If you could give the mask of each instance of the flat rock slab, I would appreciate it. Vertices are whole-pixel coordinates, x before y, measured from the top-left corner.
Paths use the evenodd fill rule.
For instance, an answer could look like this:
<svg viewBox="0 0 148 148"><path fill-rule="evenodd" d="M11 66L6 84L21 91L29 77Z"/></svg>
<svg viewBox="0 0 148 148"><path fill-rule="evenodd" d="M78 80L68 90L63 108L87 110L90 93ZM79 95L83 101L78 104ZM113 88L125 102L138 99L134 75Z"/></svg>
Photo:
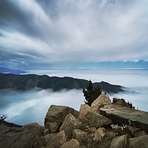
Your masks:
<svg viewBox="0 0 148 148"><path fill-rule="evenodd" d="M140 128L148 132L148 112L146 112L125 107L119 105L109 104L111 105L107 105L102 108L100 108L100 114L101 114L111 119L113 122L121 124L125 124L135 127Z"/></svg>

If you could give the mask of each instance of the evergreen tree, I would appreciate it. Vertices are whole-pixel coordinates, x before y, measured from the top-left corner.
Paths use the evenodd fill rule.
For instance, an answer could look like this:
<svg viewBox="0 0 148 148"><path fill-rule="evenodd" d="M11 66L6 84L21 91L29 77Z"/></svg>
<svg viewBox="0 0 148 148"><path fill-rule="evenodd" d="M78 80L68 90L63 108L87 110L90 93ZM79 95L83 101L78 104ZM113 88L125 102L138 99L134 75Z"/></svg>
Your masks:
<svg viewBox="0 0 148 148"><path fill-rule="evenodd" d="M102 92L99 86L99 85L96 87L94 87L92 82L90 79L89 82L87 86L87 88L83 89L84 96L86 101L85 100L86 105L87 103L90 107L92 103Z"/></svg>

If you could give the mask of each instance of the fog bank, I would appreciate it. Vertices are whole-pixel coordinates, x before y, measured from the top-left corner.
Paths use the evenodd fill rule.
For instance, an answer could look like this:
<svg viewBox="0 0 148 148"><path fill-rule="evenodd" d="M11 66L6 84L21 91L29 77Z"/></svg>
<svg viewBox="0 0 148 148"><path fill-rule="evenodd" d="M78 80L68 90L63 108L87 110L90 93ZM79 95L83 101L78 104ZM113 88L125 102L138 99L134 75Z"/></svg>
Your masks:
<svg viewBox="0 0 148 148"><path fill-rule="evenodd" d="M5 114L9 115L7 121L13 122L17 124L26 124L32 122L37 122L43 125L45 116L50 105L62 105L69 106L77 110L79 110L81 104L83 104L85 99L83 95L82 90L71 90L67 91L65 90L58 92L54 92L51 90L34 90L26 92L18 92L7 90L9 91L0 91L0 115ZM52 76L58 76L60 77L67 76L89 80L90 78L94 82L106 81L112 84L115 84L123 86L126 88L126 92L110 95L111 100L114 97L119 98L123 98L127 101L131 102L134 106L140 110L148 111L148 106L147 108L148 100L148 70L131 70L133 69L127 70L109 70L61 70L31 71L27 73L46 74Z"/></svg>
<svg viewBox="0 0 148 148"><path fill-rule="evenodd" d="M0 100L1 104L0 109L0 114L7 114L8 116L7 122L8 121L13 122L17 124L26 124L32 122L38 122L38 123L43 125L44 121L44 118L47 112L50 105L62 105L71 107L79 111L80 105L84 103L84 98L81 90L71 90L69 91L63 90L59 92L54 92L51 90L31 90L33 91L23 92L7 91L7 93L1 92L0 93L1 97Z"/></svg>

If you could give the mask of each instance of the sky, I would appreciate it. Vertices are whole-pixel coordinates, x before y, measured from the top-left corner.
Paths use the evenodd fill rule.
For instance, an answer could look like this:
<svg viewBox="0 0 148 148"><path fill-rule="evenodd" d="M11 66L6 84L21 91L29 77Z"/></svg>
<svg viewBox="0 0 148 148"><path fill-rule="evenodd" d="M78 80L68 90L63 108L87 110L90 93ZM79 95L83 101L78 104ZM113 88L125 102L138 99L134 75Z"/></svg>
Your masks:
<svg viewBox="0 0 148 148"><path fill-rule="evenodd" d="M63 65L66 65L70 63L84 63L95 62L118 61L136 61L141 60L148 61L148 54L147 50L148 44L148 8L147 10L148 0L73 0L0 0L0 67L4 67L18 69L32 68L36 69L41 67L48 68L54 67L54 65L64 63Z"/></svg>

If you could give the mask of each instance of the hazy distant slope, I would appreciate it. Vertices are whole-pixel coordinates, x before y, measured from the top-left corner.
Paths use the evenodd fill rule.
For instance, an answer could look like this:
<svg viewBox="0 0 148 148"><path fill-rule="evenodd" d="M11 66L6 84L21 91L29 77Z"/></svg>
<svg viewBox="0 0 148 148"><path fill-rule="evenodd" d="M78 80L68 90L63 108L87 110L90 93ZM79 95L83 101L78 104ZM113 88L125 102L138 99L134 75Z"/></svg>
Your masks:
<svg viewBox="0 0 148 148"><path fill-rule="evenodd" d="M88 80L80 79L69 77L59 77L53 76L55 77L50 77L46 75L27 74L27 75L9 74L0 74L0 89L10 89L19 90L23 91L32 89L37 87L43 89L51 89L54 91L58 91L64 89L70 90L71 89L82 89L86 87L88 83ZM110 93L117 93L123 91L122 86L118 85L113 85L106 82L97 82L93 84L96 85L98 85L99 84L102 90L107 92Z"/></svg>
<svg viewBox="0 0 148 148"><path fill-rule="evenodd" d="M14 74L27 73L25 71L13 69L2 67L0 67L0 73L10 73Z"/></svg>

